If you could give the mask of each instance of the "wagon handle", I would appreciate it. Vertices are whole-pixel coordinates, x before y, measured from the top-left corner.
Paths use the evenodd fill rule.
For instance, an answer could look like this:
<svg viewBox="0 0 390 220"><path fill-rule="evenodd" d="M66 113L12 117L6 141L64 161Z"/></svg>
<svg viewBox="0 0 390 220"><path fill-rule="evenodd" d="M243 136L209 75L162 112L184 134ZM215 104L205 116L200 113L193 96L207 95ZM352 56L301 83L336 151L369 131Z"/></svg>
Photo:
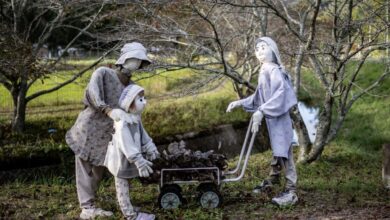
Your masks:
<svg viewBox="0 0 390 220"><path fill-rule="evenodd" d="M244 154L247 148L247 143L249 138L250 132L251 134L251 129L253 122L253 117L251 117L248 128L246 134L244 142L242 146L239 159L234 170L230 171L223 172L225 173L223 174L230 175L235 174L239 171L243 157Z"/></svg>
<svg viewBox="0 0 390 220"><path fill-rule="evenodd" d="M248 149L246 152L245 160L242 167L240 175L234 178L227 178L222 180L222 182L230 182L239 181L244 176L245 172L253 146L254 142L257 132L251 132L251 126L253 121L253 117L252 117L248 128L247 135L244 142L244 145L246 145L248 137L249 137L251 133L251 139L249 144ZM246 146L244 146L241 153L238 165L235 171L233 174L237 172L238 171L240 167L244 149L246 149Z"/></svg>

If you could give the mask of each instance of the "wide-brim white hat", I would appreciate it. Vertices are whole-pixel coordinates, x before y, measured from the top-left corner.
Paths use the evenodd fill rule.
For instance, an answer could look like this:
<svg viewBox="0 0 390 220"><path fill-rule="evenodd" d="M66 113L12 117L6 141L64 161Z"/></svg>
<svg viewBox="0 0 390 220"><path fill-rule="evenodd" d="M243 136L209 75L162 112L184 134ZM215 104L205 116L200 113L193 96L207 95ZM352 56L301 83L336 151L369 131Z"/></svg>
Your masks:
<svg viewBox="0 0 390 220"><path fill-rule="evenodd" d="M121 50L121 54L119 58L116 62L115 65L123 65L127 59L134 58L142 60L142 62L141 66L143 67L148 65L153 62L148 58L146 49L141 43L135 42L131 42L133 43L128 43L123 46Z"/></svg>

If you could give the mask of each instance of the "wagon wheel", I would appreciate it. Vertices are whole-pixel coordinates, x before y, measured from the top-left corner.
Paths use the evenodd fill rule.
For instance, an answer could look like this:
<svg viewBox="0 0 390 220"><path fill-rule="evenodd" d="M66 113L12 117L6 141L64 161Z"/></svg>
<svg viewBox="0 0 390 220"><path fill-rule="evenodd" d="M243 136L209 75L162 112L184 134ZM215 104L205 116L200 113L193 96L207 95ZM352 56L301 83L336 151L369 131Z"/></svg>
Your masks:
<svg viewBox="0 0 390 220"><path fill-rule="evenodd" d="M170 184L163 187L162 187L158 200L158 201L160 208L167 209L175 209L179 207L183 202L183 198L181 192L181 187L176 184Z"/></svg>
<svg viewBox="0 0 390 220"><path fill-rule="evenodd" d="M222 203L222 197L217 187L214 183L203 183L198 186L199 195L198 198L199 204L200 202L201 207L209 209L211 209L219 207Z"/></svg>

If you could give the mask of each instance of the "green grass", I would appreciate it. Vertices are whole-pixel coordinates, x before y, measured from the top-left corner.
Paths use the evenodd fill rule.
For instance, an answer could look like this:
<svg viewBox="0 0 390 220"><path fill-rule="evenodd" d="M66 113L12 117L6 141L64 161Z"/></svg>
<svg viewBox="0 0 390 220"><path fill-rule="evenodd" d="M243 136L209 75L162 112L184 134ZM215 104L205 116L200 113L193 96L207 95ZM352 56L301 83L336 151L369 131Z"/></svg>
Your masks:
<svg viewBox="0 0 390 220"><path fill-rule="evenodd" d="M270 199L279 192L282 188L278 186L270 193L257 195L251 193L252 188L262 180L267 174L271 152L252 155L247 173L242 181L224 185L221 189L224 201L222 208L211 210L206 210L199 208L196 198L191 195L196 195L195 186L184 187L183 194L189 203L180 209L172 211L165 211L158 208L156 201L159 193L156 185L142 185L136 180L132 180L131 199L133 204L142 207L144 211L155 213L161 219L249 219L284 218L340 216L344 218L377 218L386 216L389 209L390 193L382 188L380 173L381 164L379 151L368 153L366 151L352 150L348 146L336 142L327 149L320 160L308 166L298 165L299 181L298 193L300 201L295 207L277 208L270 203ZM41 173L36 169L24 175L30 175L34 171L35 180L23 179L23 172L19 173L19 180L3 184L0 191L0 211L3 217L20 219L28 216L32 218L61 218L70 219L77 218L80 211L77 202L72 160L65 162L66 166L59 166ZM122 218L116 199L113 178L108 175L99 187L97 204L101 207L114 211L116 220ZM357 211L363 211L363 216L356 215Z"/></svg>
<svg viewBox="0 0 390 220"><path fill-rule="evenodd" d="M96 68L93 69L84 73L82 77L78 78L74 83L68 85L56 91L49 94L44 95L37 98L28 103L28 107L56 106L65 105L69 105L81 103L85 87L92 73ZM27 96L43 90L49 89L65 81L84 67L91 64L97 60L93 59L85 59L83 60L64 60L62 64L64 70L60 70L46 76L42 79L36 81L28 91ZM11 96L8 90L4 86L0 85L0 110L11 110L13 105ZM105 59L100 65L108 65L113 63L113 60L109 59Z"/></svg>
<svg viewBox="0 0 390 220"><path fill-rule="evenodd" d="M151 98L156 97L160 97L168 98L173 94L177 94L179 91L191 88L197 85L197 82L203 78L207 77L207 74L203 73L195 72L189 69L181 69L181 70L166 72L159 70L153 73L142 73L135 75L133 80L145 88L147 96ZM87 85L92 73L97 67L85 73L73 83L65 86L59 90L39 97L29 102L27 107L59 106L81 104L85 88ZM66 63L68 70L62 70L48 75L43 79L35 82L28 91L27 96L43 90L49 89L71 78L79 69L92 63L94 60L87 59L89 60L68 60ZM11 110L13 105L11 96L9 92L4 86L0 85L0 110ZM105 60L98 66L106 66L112 64L114 60Z"/></svg>
<svg viewBox="0 0 390 220"><path fill-rule="evenodd" d="M28 103L28 107L55 106L67 104L74 104L81 103L85 87L92 72L93 71L87 71L82 77L78 79L73 83L65 86L61 89L46 95L41 96L35 99ZM69 78L76 71L61 71L42 81L38 81L28 90L27 96L31 95L38 91L49 89L55 86ZM13 105L11 96L4 86L0 86L0 109L5 110L11 110Z"/></svg>
<svg viewBox="0 0 390 220"><path fill-rule="evenodd" d="M390 96L390 80L386 79L380 88L372 92L381 96L367 96L356 102L348 116L336 140L326 147L321 158L310 165L297 164L299 202L295 207L277 208L270 203L270 199L283 189L277 186L270 194L251 195L251 189L266 176L269 170L270 151L252 155L245 178L240 182L223 185L221 191L224 198L223 206L215 210L204 210L199 208L195 198L196 192L194 187L184 187L184 194L190 202L182 208L171 212L158 209L156 202L158 195L157 185L142 185L136 180L132 180L131 197L133 203L138 206L142 206L144 211L154 212L160 219L272 219L305 218L372 219L389 218L390 208L390 192L383 189L381 178L382 152L381 145L390 142ZM12 155L19 155L22 159L60 152L60 165L22 170L13 170L6 173L0 172L2 183L0 189L0 218L24 219L28 218L75 219L80 212L75 187L73 156L63 141L64 132L72 125L79 110L65 110L63 112L52 114L43 114L28 116L28 130L24 136L10 136L8 140L15 140L0 149L1 161ZM182 132L201 130L223 123L234 123L248 120L248 115L242 111L235 111L229 114L224 113L227 103L236 97L229 82L215 90L194 96L165 100L151 99L143 116L146 128L154 138ZM116 199L113 178L107 174L99 189L98 205L114 211L116 220L122 218ZM317 99L319 89L313 76L307 71L302 78L306 88L301 95L314 103L319 103ZM384 67L376 63L364 66L364 78L359 79L359 85L363 86L380 74ZM162 91L170 91L170 84L178 81L163 82L162 75L159 81ZM50 135L46 132L49 127L57 128L59 132ZM143 85L147 89L152 90L153 80ZM193 77L192 72L184 72L187 77ZM229 163L233 165L237 158L233 158ZM189 80L184 77L179 80Z"/></svg>

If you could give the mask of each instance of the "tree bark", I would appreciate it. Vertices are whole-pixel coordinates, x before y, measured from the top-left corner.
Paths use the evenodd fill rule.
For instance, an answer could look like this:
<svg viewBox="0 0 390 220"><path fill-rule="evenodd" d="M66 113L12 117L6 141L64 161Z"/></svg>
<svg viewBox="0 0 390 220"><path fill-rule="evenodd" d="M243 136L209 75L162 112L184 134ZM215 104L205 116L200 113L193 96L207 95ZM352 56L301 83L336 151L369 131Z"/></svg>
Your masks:
<svg viewBox="0 0 390 220"><path fill-rule="evenodd" d="M300 114L298 106L295 106L292 110L290 114L292 118L294 128L297 134L299 147L300 147L300 151L298 157L298 162L304 162L306 159L312 148L312 144L310 140L308 132L303 120L302 116ZM301 44L299 48L299 49L295 63L294 74L294 90L297 96L298 96L300 88L301 82L301 69L303 62L304 55L304 51L305 47Z"/></svg>
<svg viewBox="0 0 390 220"><path fill-rule="evenodd" d="M13 90L12 88L12 93L14 108L12 124L12 131L18 133L22 133L24 129L25 121L26 110L27 102L26 98L27 88L27 81L25 80L21 80L23 81L19 84L14 86Z"/></svg>
<svg viewBox="0 0 390 220"><path fill-rule="evenodd" d="M299 147L300 147L300 150L298 158L298 162L302 162L305 161L307 156L310 152L312 146L307 129L305 125L302 117L299 111L299 110L298 106L295 106L290 112L290 113L293 123L294 128L297 134Z"/></svg>
<svg viewBox="0 0 390 220"><path fill-rule="evenodd" d="M328 142L327 142L331 124L332 116L332 109L334 100L332 96L333 95L331 95L327 93L324 102L324 108L321 112L319 116L319 123L317 129L317 133L315 141L312 150L304 162L309 163L310 163L316 160L320 157L325 146Z"/></svg>
<svg viewBox="0 0 390 220"><path fill-rule="evenodd" d="M261 24L260 27L260 32L261 36L267 36L268 22L268 9L266 8L262 8L261 11L260 20Z"/></svg>
<svg viewBox="0 0 390 220"><path fill-rule="evenodd" d="M301 81L301 69L303 62L304 45L300 45L299 51L297 56L294 71L295 76L294 79L294 89L296 94L298 95L299 93Z"/></svg>
<svg viewBox="0 0 390 220"><path fill-rule="evenodd" d="M245 96L243 92L243 90L242 85L241 87L238 83L234 82L233 83L234 90L235 90L238 97L238 99L243 99Z"/></svg>

